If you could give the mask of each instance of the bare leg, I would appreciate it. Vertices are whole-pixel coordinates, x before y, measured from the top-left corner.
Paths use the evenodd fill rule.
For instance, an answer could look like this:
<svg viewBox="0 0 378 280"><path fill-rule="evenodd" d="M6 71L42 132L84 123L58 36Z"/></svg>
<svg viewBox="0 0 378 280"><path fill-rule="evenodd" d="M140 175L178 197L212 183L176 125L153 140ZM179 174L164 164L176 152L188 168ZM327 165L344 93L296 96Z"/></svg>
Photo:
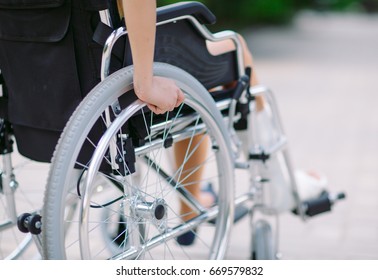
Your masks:
<svg viewBox="0 0 378 280"><path fill-rule="evenodd" d="M201 194L201 182L203 171L203 167L198 169L194 172L192 172L206 160L208 145L209 147L209 142L208 137L203 135L193 137L191 144L189 139L185 140L179 142L174 145L174 150L176 165L178 168L183 167L181 178L178 178L180 183L184 185L187 190L195 197L199 200L200 203L205 206L210 206L212 202L212 198L206 197ZM185 203L181 201L180 207L180 211L183 220L188 220L192 218L196 215L190 207ZM185 158L185 155L190 154L195 150L189 158Z"/></svg>
<svg viewBox="0 0 378 280"><path fill-rule="evenodd" d="M198 136L193 139L189 152L200 143L198 148L193 154L191 158L186 161L182 173L190 173L190 170L203 162L206 158L208 145L208 139L202 139L202 136ZM187 187L188 191L190 191L194 197L196 197L203 206L209 206L213 203L213 199L210 195L205 193L201 194L201 184L200 186L203 170L201 167L199 170L181 182L183 184L193 182L198 182ZM218 55L235 50L235 45L231 39L219 42L207 42L207 46L210 53L214 55ZM250 84L252 86L259 84L257 77L256 72L253 66L253 58L244 39L239 34L239 36L243 49L244 66L253 68ZM188 148L189 142L187 139L174 145L174 150L176 166L180 167L184 160L185 155ZM194 217L196 213L193 213L193 210L181 200L180 207L180 213L185 221L186 221ZM264 105L264 101L262 97L258 97L256 100L256 109L259 111L263 109Z"/></svg>

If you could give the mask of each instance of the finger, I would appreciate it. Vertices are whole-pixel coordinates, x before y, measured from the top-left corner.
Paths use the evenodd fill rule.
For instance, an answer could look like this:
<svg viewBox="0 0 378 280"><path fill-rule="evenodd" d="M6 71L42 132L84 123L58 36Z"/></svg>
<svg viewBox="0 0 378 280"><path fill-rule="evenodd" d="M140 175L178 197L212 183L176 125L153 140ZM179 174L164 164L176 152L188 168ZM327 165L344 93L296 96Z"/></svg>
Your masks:
<svg viewBox="0 0 378 280"><path fill-rule="evenodd" d="M164 109L164 113L168 111L173 111L176 106L175 107L176 103L174 100L171 100L171 102L167 103L165 108Z"/></svg>
<svg viewBox="0 0 378 280"><path fill-rule="evenodd" d="M165 110L159 109L159 114L164 114L169 111L167 110Z"/></svg>
<svg viewBox="0 0 378 280"><path fill-rule="evenodd" d="M157 106L151 104L147 104L148 108L155 114L160 114L160 111L159 111Z"/></svg>
<svg viewBox="0 0 378 280"><path fill-rule="evenodd" d="M156 110L155 114L164 114L167 110L162 109L158 107L156 107L156 108L155 112Z"/></svg>
<svg viewBox="0 0 378 280"><path fill-rule="evenodd" d="M185 97L184 93L179 89L178 88L178 93L177 100L175 106L176 107L177 107L184 101Z"/></svg>
<svg viewBox="0 0 378 280"><path fill-rule="evenodd" d="M147 103L147 107L153 112L155 112L156 108L157 107L151 104Z"/></svg>
<svg viewBox="0 0 378 280"><path fill-rule="evenodd" d="M181 100L177 99L175 106L174 105L175 108L179 106L182 102Z"/></svg>

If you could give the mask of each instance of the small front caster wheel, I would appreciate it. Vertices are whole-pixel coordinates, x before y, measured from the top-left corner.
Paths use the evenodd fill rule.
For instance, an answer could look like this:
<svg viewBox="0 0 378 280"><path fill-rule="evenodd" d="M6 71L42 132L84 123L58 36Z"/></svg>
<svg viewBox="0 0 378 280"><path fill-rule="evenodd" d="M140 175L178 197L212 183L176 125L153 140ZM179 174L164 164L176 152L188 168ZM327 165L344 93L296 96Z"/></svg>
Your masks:
<svg viewBox="0 0 378 280"><path fill-rule="evenodd" d="M20 231L24 233L28 233L29 231L28 227L29 219L31 215L30 213L24 213L20 215L17 220L17 226Z"/></svg>
<svg viewBox="0 0 378 280"><path fill-rule="evenodd" d="M17 221L17 225L19 230L24 233L30 233L36 235L40 234L41 232L42 225L41 220L41 216L37 214L24 213L19 216Z"/></svg>
<svg viewBox="0 0 378 280"><path fill-rule="evenodd" d="M41 220L41 216L37 214L35 214L31 216L28 224L28 228L30 233L36 235L40 234L41 232L42 225Z"/></svg>

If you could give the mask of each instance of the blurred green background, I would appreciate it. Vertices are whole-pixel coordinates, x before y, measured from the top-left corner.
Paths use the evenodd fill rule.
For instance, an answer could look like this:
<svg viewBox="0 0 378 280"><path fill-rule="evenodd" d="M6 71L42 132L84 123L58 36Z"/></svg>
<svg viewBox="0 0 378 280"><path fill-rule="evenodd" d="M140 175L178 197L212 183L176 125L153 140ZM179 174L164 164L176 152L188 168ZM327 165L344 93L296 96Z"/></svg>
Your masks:
<svg viewBox="0 0 378 280"><path fill-rule="evenodd" d="M217 17L219 26L231 26L235 28L253 25L271 25L288 24L296 13L301 10L308 9L324 11L351 11L367 13L374 13L378 11L378 0L232 0L197 0L206 4ZM158 0L158 6L179 2L181 2L176 0Z"/></svg>

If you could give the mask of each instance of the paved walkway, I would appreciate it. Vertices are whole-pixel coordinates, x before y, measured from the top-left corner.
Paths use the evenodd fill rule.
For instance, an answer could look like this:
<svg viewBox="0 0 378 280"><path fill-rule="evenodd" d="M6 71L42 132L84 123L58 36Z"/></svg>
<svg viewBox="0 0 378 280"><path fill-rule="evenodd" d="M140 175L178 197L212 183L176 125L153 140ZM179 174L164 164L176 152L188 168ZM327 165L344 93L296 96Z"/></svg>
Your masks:
<svg viewBox="0 0 378 280"><path fill-rule="evenodd" d="M297 167L321 170L328 175L331 187L335 191L344 190L347 194L347 200L335 206L333 213L321 215L303 223L291 215L284 216L281 220L280 246L284 259L378 259L378 82L378 15L368 16L345 14L324 14L302 13L290 27L280 28L248 29L244 33L253 52L258 75L261 81L269 86L275 91L288 137L294 163Z"/></svg>

